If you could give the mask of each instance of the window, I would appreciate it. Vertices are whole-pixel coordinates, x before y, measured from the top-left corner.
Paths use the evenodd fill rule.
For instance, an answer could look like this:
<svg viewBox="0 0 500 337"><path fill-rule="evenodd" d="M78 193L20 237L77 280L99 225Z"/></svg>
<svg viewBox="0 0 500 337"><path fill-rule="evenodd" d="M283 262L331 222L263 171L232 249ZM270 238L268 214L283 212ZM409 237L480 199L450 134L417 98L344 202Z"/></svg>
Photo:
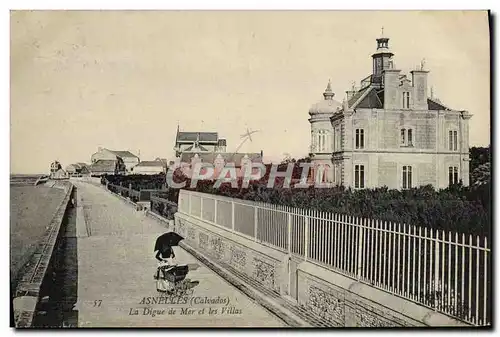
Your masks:
<svg viewBox="0 0 500 337"><path fill-rule="evenodd" d="M403 92L403 108L405 109L409 109L410 107L410 93L408 92Z"/></svg>
<svg viewBox="0 0 500 337"><path fill-rule="evenodd" d="M363 149L364 147L364 129L356 129L356 137L355 139L356 149Z"/></svg>
<svg viewBox="0 0 500 337"><path fill-rule="evenodd" d="M408 189L412 188L412 167L410 166L403 166L402 186L403 189Z"/></svg>
<svg viewBox="0 0 500 337"><path fill-rule="evenodd" d="M450 130L449 133L449 150L452 151L457 151L458 147L458 132L454 130Z"/></svg>
<svg viewBox="0 0 500 337"><path fill-rule="evenodd" d="M454 166L456 167L449 167L449 185L457 184L459 183L458 168L458 167Z"/></svg>
<svg viewBox="0 0 500 337"><path fill-rule="evenodd" d="M412 129L407 129L403 128L402 130L401 128L401 146L407 146L412 147L413 145L413 136Z"/></svg>
<svg viewBox="0 0 500 337"><path fill-rule="evenodd" d="M330 146L328 146L330 139L328 135L328 131L326 130L318 130L316 136L316 144L317 142L316 152L325 152L329 151Z"/></svg>
<svg viewBox="0 0 500 337"><path fill-rule="evenodd" d="M355 165L355 188L363 188L365 187L364 178L364 165Z"/></svg>

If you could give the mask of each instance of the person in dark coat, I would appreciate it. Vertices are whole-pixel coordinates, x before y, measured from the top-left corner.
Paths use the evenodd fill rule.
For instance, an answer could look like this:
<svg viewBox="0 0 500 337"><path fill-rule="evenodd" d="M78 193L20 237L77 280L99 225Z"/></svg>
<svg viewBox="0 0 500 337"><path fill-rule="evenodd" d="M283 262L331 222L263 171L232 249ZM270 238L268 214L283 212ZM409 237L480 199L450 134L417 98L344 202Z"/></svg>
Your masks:
<svg viewBox="0 0 500 337"><path fill-rule="evenodd" d="M169 294L172 294L175 287L174 284L167 279L166 273L174 268L173 258L175 258L175 254L171 246L164 246L157 250L155 257L159 262L159 263L156 275L155 275L157 291Z"/></svg>
<svg viewBox="0 0 500 337"><path fill-rule="evenodd" d="M162 262L166 260L175 258L175 254L172 247L170 246L164 246L160 248L162 249L157 250L156 256L155 257L158 261Z"/></svg>

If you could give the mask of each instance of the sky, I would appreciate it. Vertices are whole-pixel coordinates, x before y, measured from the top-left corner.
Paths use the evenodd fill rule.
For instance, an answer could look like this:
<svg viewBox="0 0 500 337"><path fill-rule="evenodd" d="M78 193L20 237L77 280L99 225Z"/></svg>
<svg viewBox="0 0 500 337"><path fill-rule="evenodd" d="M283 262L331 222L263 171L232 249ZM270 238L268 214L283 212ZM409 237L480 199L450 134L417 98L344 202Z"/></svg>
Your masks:
<svg viewBox="0 0 500 337"><path fill-rule="evenodd" d="M320 100L329 79L337 100L341 101L354 82L358 83L372 72L371 58L383 26L398 69L407 74L424 59L434 96L451 108L470 111L473 115L470 124L470 146L487 146L490 142L490 63L488 18L486 11L392 11L239 11L12 11L11 15L10 74L11 173L47 173L52 160L59 160L64 167L75 162L90 162L90 157L99 147L140 153L141 160L153 160L158 157L172 158L177 126L183 131L216 131L228 141L228 151L236 150L246 129L260 130L240 148L240 152L263 152L267 159L278 160L288 154L295 158L306 157L310 143L309 107Z"/></svg>

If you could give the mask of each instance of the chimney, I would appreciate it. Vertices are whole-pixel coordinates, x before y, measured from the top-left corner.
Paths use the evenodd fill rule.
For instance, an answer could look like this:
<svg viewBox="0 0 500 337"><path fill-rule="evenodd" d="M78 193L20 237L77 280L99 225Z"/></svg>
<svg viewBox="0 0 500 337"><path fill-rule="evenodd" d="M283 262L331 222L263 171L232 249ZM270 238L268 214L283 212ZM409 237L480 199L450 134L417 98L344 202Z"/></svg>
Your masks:
<svg viewBox="0 0 500 337"><path fill-rule="evenodd" d="M421 70L415 70L411 72L412 76L413 94L413 108L416 110L427 110L428 108L427 102L428 94L427 83L428 71L420 69Z"/></svg>
<svg viewBox="0 0 500 337"><path fill-rule="evenodd" d="M352 85L351 90L346 91L347 96L347 100L349 100L355 95L357 91L355 87L355 82L353 82Z"/></svg>
<svg viewBox="0 0 500 337"><path fill-rule="evenodd" d="M98 147L98 152L101 152L103 148L102 147Z"/></svg>
<svg viewBox="0 0 500 337"><path fill-rule="evenodd" d="M261 160L263 157L263 149L262 151L261 149L260 154Z"/></svg>
<svg viewBox="0 0 500 337"><path fill-rule="evenodd" d="M400 74L400 70L392 69L387 69L383 71L384 91L384 109L396 109L401 108L401 97L400 99L401 94L399 89L400 79L399 80Z"/></svg>
<svg viewBox="0 0 500 337"><path fill-rule="evenodd" d="M346 96L348 101L353 97L356 92L351 90L350 91L346 91Z"/></svg>

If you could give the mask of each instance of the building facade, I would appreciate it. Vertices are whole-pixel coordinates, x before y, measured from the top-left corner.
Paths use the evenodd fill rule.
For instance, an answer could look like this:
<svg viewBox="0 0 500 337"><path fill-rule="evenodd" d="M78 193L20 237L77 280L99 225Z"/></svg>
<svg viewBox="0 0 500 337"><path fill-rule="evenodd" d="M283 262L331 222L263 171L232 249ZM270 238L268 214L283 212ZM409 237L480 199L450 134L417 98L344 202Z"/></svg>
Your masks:
<svg viewBox="0 0 500 337"><path fill-rule="evenodd" d="M236 153L226 152L227 146L226 138L219 138L218 132L181 132L178 127L175 144L175 149L177 165L182 163L190 166L199 162L212 164L217 168L223 167L227 163L234 163L235 167L249 166L248 162L262 162L263 152L257 153Z"/></svg>
<svg viewBox="0 0 500 337"><path fill-rule="evenodd" d="M96 153L92 154L91 159L91 163L93 164L100 160L107 160L105 161L113 160L118 161L116 160L121 159L125 165L125 173L132 173L132 168L140 162L140 158L129 151L117 151L99 147Z"/></svg>
<svg viewBox="0 0 500 337"><path fill-rule="evenodd" d="M157 160L151 161L141 161L140 163L133 167L132 172L132 174L136 174L153 175L157 174L166 173L167 167L167 161L159 158L155 159Z"/></svg>
<svg viewBox="0 0 500 337"><path fill-rule="evenodd" d="M66 172L71 176L85 176L90 174L90 170L88 165L84 163L73 163L75 164L71 164L66 167Z"/></svg>
<svg viewBox="0 0 500 337"><path fill-rule="evenodd" d="M372 188L386 186L392 189L405 189L429 184L437 188L445 188L460 181L465 185L469 185L469 120L472 115L466 111L451 109L428 93L427 72L422 61L421 68L411 71L411 78L395 68L393 54L388 47L389 38L377 38L377 50L372 56L373 71L369 76L362 80L359 88L347 91L347 97L342 103L335 101L329 84L324 94L324 100L312 106L309 112L311 127L311 155L317 167L315 171L316 179L354 188Z"/></svg>

